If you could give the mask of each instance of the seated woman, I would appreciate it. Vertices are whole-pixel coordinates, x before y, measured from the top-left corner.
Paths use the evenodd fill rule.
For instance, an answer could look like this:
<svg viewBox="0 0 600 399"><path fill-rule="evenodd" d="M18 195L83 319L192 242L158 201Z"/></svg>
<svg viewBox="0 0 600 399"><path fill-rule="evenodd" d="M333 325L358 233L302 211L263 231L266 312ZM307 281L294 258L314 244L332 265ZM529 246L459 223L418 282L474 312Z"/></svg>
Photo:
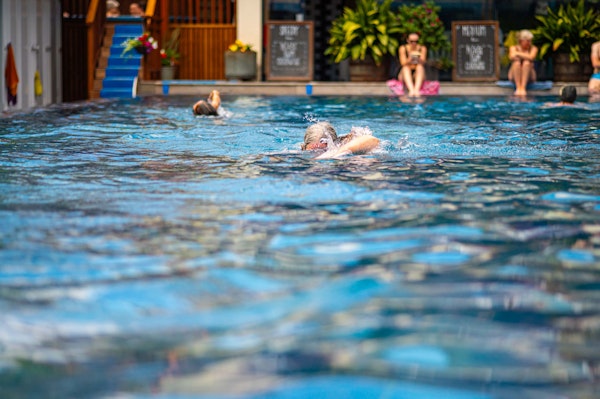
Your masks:
<svg viewBox="0 0 600 399"><path fill-rule="evenodd" d="M408 95L412 97L419 97L422 86L425 79L425 70L424 66L427 58L427 47L418 44L419 36L417 33L411 33L408 37L406 45L402 45L399 49L399 56L401 68L398 78L398 80L403 81L408 91Z"/></svg>
<svg viewBox="0 0 600 399"><path fill-rule="evenodd" d="M511 46L509 49L509 57L511 64L508 74L508 79L514 82L516 89L514 94L520 96L526 96L526 87L528 83L536 81L536 73L534 67L534 61L538 52L538 48L532 44L533 34L528 30L521 30L518 35L518 45Z"/></svg>
<svg viewBox="0 0 600 399"><path fill-rule="evenodd" d="M335 158L350 154L365 154L378 147L380 140L372 136L370 131L366 128L353 128L350 133L338 138L336 131L330 123L326 122L318 122L308 127L305 132L304 141L300 149L304 150L323 151L316 159Z"/></svg>
<svg viewBox="0 0 600 399"><path fill-rule="evenodd" d="M208 100L200 100L194 104L192 108L195 115L203 115L218 116L218 110L221 104L220 93L216 90L212 90L207 99Z"/></svg>
<svg viewBox="0 0 600 399"><path fill-rule="evenodd" d="M593 73L590 78L588 88L590 95L600 95L600 40L592 44L591 53L591 60L593 69Z"/></svg>

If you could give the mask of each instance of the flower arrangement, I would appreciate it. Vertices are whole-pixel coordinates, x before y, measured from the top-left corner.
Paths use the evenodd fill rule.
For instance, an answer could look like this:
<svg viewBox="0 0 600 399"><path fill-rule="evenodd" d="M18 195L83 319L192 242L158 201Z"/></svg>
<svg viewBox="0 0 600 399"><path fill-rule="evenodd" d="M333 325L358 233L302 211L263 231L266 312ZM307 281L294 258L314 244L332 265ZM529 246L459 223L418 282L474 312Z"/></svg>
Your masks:
<svg viewBox="0 0 600 399"><path fill-rule="evenodd" d="M158 48L156 40L147 33L145 33L138 37L125 40L122 44L124 48L122 55L135 49L138 53L143 54L147 54L154 50Z"/></svg>
<svg viewBox="0 0 600 399"><path fill-rule="evenodd" d="M235 42L228 47L228 50L234 52L247 52L253 51L252 46L251 44L246 44L241 41L238 38Z"/></svg>
<svg viewBox="0 0 600 399"><path fill-rule="evenodd" d="M177 64L177 60L180 58L180 54L174 49L168 48L164 49L160 49L161 66L173 66Z"/></svg>

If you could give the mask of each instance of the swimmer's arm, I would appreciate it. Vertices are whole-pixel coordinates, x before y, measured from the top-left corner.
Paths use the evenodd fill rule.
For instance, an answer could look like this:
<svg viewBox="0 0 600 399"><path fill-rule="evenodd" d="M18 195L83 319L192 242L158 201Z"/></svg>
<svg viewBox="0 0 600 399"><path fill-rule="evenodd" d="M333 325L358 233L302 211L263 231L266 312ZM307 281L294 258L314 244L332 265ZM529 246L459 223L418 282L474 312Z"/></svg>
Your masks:
<svg viewBox="0 0 600 399"><path fill-rule="evenodd" d="M329 151L317 157L317 159L333 158L349 154L365 154L378 147L380 141L375 137L368 135L364 136L360 136L355 138L349 142L343 145L333 153Z"/></svg>
<svg viewBox="0 0 600 399"><path fill-rule="evenodd" d="M376 148L379 144L379 139L373 136L368 135L364 136L360 136L355 138L350 142L345 144L340 147L339 151L344 153L363 154L368 152Z"/></svg>

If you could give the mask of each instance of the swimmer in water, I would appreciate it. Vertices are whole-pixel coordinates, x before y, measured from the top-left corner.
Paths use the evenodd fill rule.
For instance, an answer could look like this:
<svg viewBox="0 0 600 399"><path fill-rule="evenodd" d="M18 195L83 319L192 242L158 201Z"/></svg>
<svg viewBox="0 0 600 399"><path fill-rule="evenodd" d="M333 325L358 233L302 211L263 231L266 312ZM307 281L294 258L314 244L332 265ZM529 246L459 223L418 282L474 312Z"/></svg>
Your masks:
<svg viewBox="0 0 600 399"><path fill-rule="evenodd" d="M380 140L373 136L368 128L353 128L349 134L339 137L331 124L327 122L318 122L308 127L305 132L304 141L301 147L302 150L323 151L316 159L335 158L350 154L365 154L378 147Z"/></svg>
<svg viewBox="0 0 600 399"><path fill-rule="evenodd" d="M221 102L220 95L219 91L213 89L206 100L200 100L194 104L192 108L195 115L203 115L218 116L218 110L220 106Z"/></svg>
<svg viewBox="0 0 600 399"><path fill-rule="evenodd" d="M560 90L559 95L560 101L557 103L547 103L543 105L547 107L566 106L575 106L575 101L577 97L577 91L575 86L571 85L566 85L568 86L563 86Z"/></svg>

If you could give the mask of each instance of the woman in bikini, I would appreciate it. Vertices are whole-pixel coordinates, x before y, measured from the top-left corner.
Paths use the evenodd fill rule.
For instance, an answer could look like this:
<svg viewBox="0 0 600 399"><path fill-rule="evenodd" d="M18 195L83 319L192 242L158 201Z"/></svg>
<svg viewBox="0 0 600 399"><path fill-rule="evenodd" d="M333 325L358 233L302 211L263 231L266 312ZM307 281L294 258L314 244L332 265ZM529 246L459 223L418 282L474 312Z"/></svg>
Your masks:
<svg viewBox="0 0 600 399"><path fill-rule="evenodd" d="M516 89L514 94L518 96L525 96L527 83L536 81L536 73L534 67L534 61L538 52L538 48L532 44L533 34L528 30L523 30L519 32L518 39L519 44L509 47L509 58L511 61L511 66L508 73L508 79L514 82Z"/></svg>
<svg viewBox="0 0 600 399"><path fill-rule="evenodd" d="M425 79L425 70L424 66L427 58L427 47L418 44L419 36L417 33L411 33L408 37L406 46L405 44L399 48L399 57L401 69L398 79L399 80L403 81L408 91L408 95L412 97L419 97L420 95L421 88Z"/></svg>
<svg viewBox="0 0 600 399"><path fill-rule="evenodd" d="M600 95L600 41L593 43L591 50L591 57L592 67L594 68L593 73L590 78L588 88L590 95Z"/></svg>

